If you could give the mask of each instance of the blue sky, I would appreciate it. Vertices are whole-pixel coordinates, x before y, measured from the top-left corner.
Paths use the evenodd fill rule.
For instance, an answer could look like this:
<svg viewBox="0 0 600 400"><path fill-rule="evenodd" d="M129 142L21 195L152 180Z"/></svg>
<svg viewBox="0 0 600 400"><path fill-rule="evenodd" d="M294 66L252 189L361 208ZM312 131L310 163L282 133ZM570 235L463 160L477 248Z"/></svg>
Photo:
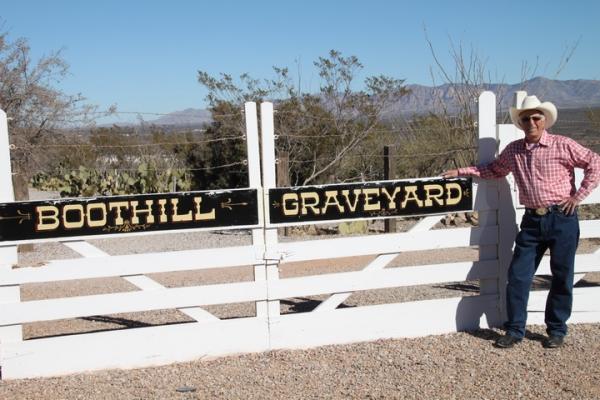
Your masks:
<svg viewBox="0 0 600 400"><path fill-rule="evenodd" d="M206 92L197 82L197 70L203 70L213 74L224 72L237 76L245 72L257 78L272 78L272 65L289 66L292 71L300 69L304 90L318 90L319 78L311 63L334 48L346 55L356 55L365 66L360 76L385 74L417 84L432 85L430 68L435 64L425 40L424 25L442 62L451 70L453 65L449 52L450 39L474 50L485 61L492 80L513 83L521 80L523 62L532 65L539 64L537 75L561 79L600 79L600 2L596 0L564 1L410 1L283 1L155 1L127 0L79 1L4 0L0 8L0 17L11 38L24 37L29 40L34 58L62 48L64 57L70 65L71 74L59 87L67 93L82 93L91 103L103 108L116 103L119 110L164 113L190 108L204 108ZM572 58L557 78L556 74L562 55L577 42L578 46Z"/></svg>

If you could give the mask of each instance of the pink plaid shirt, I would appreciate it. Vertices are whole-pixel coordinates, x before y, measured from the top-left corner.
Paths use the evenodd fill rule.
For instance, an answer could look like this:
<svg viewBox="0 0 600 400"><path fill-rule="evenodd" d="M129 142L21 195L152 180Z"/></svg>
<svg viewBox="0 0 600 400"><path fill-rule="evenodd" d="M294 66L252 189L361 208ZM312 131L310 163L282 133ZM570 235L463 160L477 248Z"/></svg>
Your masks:
<svg viewBox="0 0 600 400"><path fill-rule="evenodd" d="M512 172L519 190L519 200L525 207L532 208L545 207L556 204L572 196L578 201L582 201L585 197L589 195L598 184L600 179L600 157L593 151L564 136L554 135L544 131L538 145L529 150L524 139L513 141L503 150L497 159L488 164L458 169L460 175L475 176L487 179L501 178ZM578 191L575 186L574 168L584 168L584 178Z"/></svg>

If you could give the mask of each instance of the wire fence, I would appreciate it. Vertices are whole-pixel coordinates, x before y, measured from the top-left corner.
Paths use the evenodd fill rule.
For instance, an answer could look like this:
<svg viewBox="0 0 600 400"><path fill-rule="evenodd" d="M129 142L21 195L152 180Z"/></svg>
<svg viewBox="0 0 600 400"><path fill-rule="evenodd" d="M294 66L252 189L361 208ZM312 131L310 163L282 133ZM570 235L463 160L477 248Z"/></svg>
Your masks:
<svg viewBox="0 0 600 400"><path fill-rule="evenodd" d="M245 134L240 136L233 136L218 138L200 140L186 141L173 141L163 142L141 143L129 144L125 143L121 144L106 144L84 143L70 144L62 143L58 144L54 143L34 144L27 144L19 145L11 144L11 150L15 150L21 148L25 149L30 148L111 148L133 148L156 147L166 146L187 145L195 145L212 143L223 142L233 140L246 140Z"/></svg>
<svg viewBox="0 0 600 400"><path fill-rule="evenodd" d="M28 152L43 155L53 150L75 153L92 150L105 150L104 154L122 150L121 154L134 150L154 152L157 157L174 151L177 146L209 146L213 144L226 144L246 140L244 129L244 111L240 110L233 113L206 116L205 124L196 124L193 129L185 125L179 128L155 126L153 121L140 121L144 126L96 126L56 132L52 142L30 143L17 139L9 146L13 152ZM407 135L419 136L425 133L434 133L444 129L452 132L475 133L477 126L476 121L458 119L442 120L430 127L420 126L421 120L399 119L392 122L379 122L370 129L359 130L355 128L345 131L342 126L332 128L331 124L340 115L314 115L297 111L275 110L275 139L279 140L278 151L286 147L281 141L289 140L288 144L297 142L309 145L317 139L333 139L339 141L354 137L387 137L384 144L396 149L403 144L399 142L390 143L390 139L406 140ZM247 160L236 155L235 159L209 166L187 165L181 162L175 162L170 165L150 167L145 171L162 172L176 170L188 173L220 170L228 174L246 174ZM457 155L476 151L476 145L439 151L425 151L409 154L398 151L390 157L405 160ZM557 126L563 133L599 130L588 119L562 119ZM92 169L98 172L113 172L122 173L140 170L135 161L122 165L98 160ZM142 111L119 111L115 112L93 112L98 115L127 115L162 117L189 117L195 114L187 112L165 113ZM299 156L293 157L288 161L291 168L332 161L337 156L333 153L314 157ZM356 148L343 155L340 160L370 160L383 158L383 152L364 152L364 149ZM216 136L206 123L226 124L239 128L239 134ZM30 168L23 174L64 174L70 170L62 167L49 168ZM600 139L585 137L579 139L583 144L591 147L600 145ZM361 115L359 119L382 118L381 113ZM33 164L44 164L38 160L33 160ZM161 164L170 164L163 159ZM304 125L303 121L314 121Z"/></svg>

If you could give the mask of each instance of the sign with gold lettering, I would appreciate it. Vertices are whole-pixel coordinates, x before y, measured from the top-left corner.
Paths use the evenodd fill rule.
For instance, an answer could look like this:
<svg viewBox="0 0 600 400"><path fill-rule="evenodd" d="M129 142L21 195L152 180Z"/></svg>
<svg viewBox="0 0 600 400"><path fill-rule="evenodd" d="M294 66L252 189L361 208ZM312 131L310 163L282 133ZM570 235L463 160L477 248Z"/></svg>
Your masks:
<svg viewBox="0 0 600 400"><path fill-rule="evenodd" d="M257 189L235 189L229 190L182 192L162 194L151 194L37 201L5 203L0 204L0 242L107 234L200 228L253 227L258 225Z"/></svg>
<svg viewBox="0 0 600 400"><path fill-rule="evenodd" d="M458 179L408 180L372 182L269 189L269 221L271 225L291 223L308 223L356 219L367 219L401 216L436 214L472 210L472 180L468 178L456 178Z"/></svg>

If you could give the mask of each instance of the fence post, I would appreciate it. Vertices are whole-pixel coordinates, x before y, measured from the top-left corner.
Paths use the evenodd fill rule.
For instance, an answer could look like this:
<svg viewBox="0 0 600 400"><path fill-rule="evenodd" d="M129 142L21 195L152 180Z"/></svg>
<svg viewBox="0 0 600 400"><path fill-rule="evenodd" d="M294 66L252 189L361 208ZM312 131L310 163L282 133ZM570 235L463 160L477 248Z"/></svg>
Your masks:
<svg viewBox="0 0 600 400"><path fill-rule="evenodd" d="M486 91L479 96L478 103L478 164L492 162L496 156L497 146L496 119L496 98L494 92ZM487 313L487 326L498 326L502 321L502 296L500 292L501 285L499 280L501 267L499 265L497 277L486 279L480 279L480 295L495 295L497 299L496 308ZM497 203L498 197L498 182L495 180L481 180L478 184L478 192L490 199L492 204ZM498 209L479 211L479 224L480 228L499 226ZM498 244L491 245L479 246L479 260L497 260L499 255Z"/></svg>
<svg viewBox="0 0 600 400"><path fill-rule="evenodd" d="M7 119L6 113L0 109L0 202L12 202L15 200L13 187L10 156L10 152ZM0 246L0 270L10 270L14 264L18 262L17 246L13 245L11 246ZM12 342L17 342L22 340L22 325L12 325L8 326L0 327L0 350L3 343ZM0 303L12 303L20 301L20 288L17 284L12 286L0 286Z"/></svg>
<svg viewBox="0 0 600 400"><path fill-rule="evenodd" d="M270 216L268 212L269 206L268 189L276 187L275 150L274 117L273 104L269 102L263 102L260 107L261 123L262 153L262 163L263 185L264 194L263 199L265 220ZM267 281L279 280L279 257L276 249L278 241L277 228L266 228L264 232L266 275ZM268 314L269 320L280 315L280 301L268 301Z"/></svg>
<svg viewBox="0 0 600 400"><path fill-rule="evenodd" d="M392 180L397 178L395 174L395 158L391 154L390 150L390 146L384 146L383 152L384 168L384 180ZM388 233L392 232L396 232L396 219L390 218L384 220L384 232Z"/></svg>
<svg viewBox="0 0 600 400"><path fill-rule="evenodd" d="M261 181L260 154L260 150L258 134L258 123L256 102L246 102L244 107L246 128L247 162L249 182L249 187L258 189L258 207L259 221L264 221L262 203L263 195ZM267 277L267 273L266 266L263 260L265 251L264 238L264 226L258 228L252 229L252 242L256 253L257 263L253 265L255 281L266 281ZM259 301L255 303L256 309L256 316L262 318L267 318L267 301ZM258 262L259 258L262 261Z"/></svg>
<svg viewBox="0 0 600 400"><path fill-rule="evenodd" d="M498 211L499 227L498 257L499 263L499 288L502 319L506 321L506 287L508 270L512 257L514 241L518 230L518 221L522 215L518 212L516 208L518 204L518 194L513 175L508 175L504 180L499 183L499 207ZM502 124L497 126L498 150L500 152L511 142L518 139L522 136L519 130L512 124ZM515 104L519 106L527 94L524 90L515 92Z"/></svg>

